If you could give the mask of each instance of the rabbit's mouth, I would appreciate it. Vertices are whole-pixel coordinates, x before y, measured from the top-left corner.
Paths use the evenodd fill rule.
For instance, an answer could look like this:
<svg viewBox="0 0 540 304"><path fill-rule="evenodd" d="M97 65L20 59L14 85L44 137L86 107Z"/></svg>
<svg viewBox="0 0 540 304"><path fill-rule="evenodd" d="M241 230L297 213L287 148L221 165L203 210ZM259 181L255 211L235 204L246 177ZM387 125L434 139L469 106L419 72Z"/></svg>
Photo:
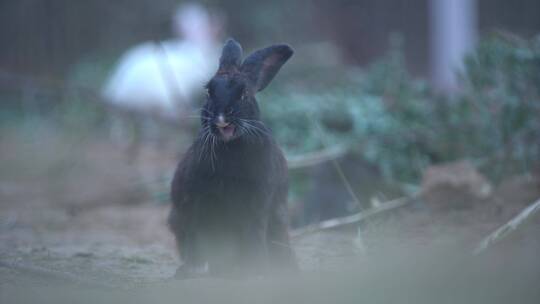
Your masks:
<svg viewBox="0 0 540 304"><path fill-rule="evenodd" d="M235 131L235 125L231 124L232 123L228 123L226 124L222 124L216 125L216 126L224 141L228 141L233 138Z"/></svg>

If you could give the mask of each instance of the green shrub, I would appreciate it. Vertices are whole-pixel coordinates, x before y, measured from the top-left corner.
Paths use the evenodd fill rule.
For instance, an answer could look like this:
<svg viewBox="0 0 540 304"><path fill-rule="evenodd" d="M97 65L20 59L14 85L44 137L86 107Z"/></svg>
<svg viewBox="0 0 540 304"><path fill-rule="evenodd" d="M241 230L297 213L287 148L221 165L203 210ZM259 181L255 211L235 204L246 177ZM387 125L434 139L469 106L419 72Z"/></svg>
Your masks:
<svg viewBox="0 0 540 304"><path fill-rule="evenodd" d="M339 86L329 89L323 85L312 85L323 89L300 92L267 92L260 98L271 102L261 102L262 111L287 154L299 154L323 149L325 145L345 145L379 168L385 178L407 182L417 182L422 171L428 164L466 158L476 161L491 173L528 171L540 158L540 92L540 56L539 39L531 41L511 41L495 36L481 42L478 47L465 61L465 70L461 75L462 89L450 96L437 96L431 93L425 81L413 79L408 73L403 58L399 41L394 41L393 46L385 56L364 71L354 73ZM318 132L314 124L319 124L322 134Z"/></svg>
<svg viewBox="0 0 540 304"><path fill-rule="evenodd" d="M499 175L509 171L527 171L540 160L540 36L531 40L526 40L506 34L496 34L480 43L476 51L465 59L466 69L462 76L463 91L455 98L452 112L458 113L463 115L453 118L454 124L465 124L472 139L470 144L475 144L466 151L476 157L484 157L487 163L495 166L488 166L498 172L492 172ZM454 109L467 109L460 112Z"/></svg>

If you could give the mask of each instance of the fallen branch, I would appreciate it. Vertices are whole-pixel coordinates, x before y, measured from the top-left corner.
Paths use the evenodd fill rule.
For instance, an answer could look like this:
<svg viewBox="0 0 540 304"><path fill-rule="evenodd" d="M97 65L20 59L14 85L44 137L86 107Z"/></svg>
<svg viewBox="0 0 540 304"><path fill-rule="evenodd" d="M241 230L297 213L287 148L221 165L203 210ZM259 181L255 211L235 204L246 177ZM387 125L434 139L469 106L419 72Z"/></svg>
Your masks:
<svg viewBox="0 0 540 304"><path fill-rule="evenodd" d="M291 156L287 157L288 168L292 170L296 169L300 169L312 166L323 163L329 161L334 160L343 156L347 153L348 149L343 146L339 146L333 148L320 150L320 151L309 153L297 156Z"/></svg>
<svg viewBox="0 0 540 304"><path fill-rule="evenodd" d="M297 238L302 237L308 234L312 234L320 231L332 229L359 223L369 218L387 211L399 208L406 205L415 200L416 196L410 197L404 197L389 201L389 202L382 203L378 206L365 211L363 211L353 215L327 220L291 231L291 238Z"/></svg>
<svg viewBox="0 0 540 304"><path fill-rule="evenodd" d="M474 255L478 255L493 245L500 241L514 231L515 231L524 224L536 214L540 211L540 199L539 199L522 211L508 222L493 232L481 241L474 250L473 253Z"/></svg>

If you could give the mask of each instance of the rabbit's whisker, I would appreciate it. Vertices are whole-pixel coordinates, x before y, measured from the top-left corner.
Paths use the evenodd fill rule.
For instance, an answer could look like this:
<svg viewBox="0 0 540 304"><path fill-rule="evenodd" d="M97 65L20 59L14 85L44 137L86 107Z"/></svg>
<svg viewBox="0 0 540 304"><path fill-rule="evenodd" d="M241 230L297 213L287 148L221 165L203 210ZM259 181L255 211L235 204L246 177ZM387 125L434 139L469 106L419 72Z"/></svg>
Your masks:
<svg viewBox="0 0 540 304"><path fill-rule="evenodd" d="M211 156L211 162L212 170L215 171L215 165L214 163L217 159L216 150L215 152L216 146L216 136L212 135L211 136L212 139L211 144L211 153L210 158Z"/></svg>
<svg viewBox="0 0 540 304"><path fill-rule="evenodd" d="M184 118L197 119L201 119L201 118L209 120L210 118L211 120L211 117L199 115L187 115L183 117L186 117Z"/></svg>
<svg viewBox="0 0 540 304"><path fill-rule="evenodd" d="M268 132L270 131L265 130L263 126L259 121L251 120L252 121L248 120L241 119L240 121L242 122L245 127L251 130L255 133L258 133L258 135L264 135L268 136L272 135Z"/></svg>
<svg viewBox="0 0 540 304"><path fill-rule="evenodd" d="M247 127L243 124L239 124L241 131L247 135L248 141L252 142L252 137L258 138L258 135L254 133L251 129Z"/></svg>
<svg viewBox="0 0 540 304"><path fill-rule="evenodd" d="M202 145L199 151L199 161L201 161L202 160L204 155L206 152L208 145L208 138L210 133L208 132L208 128L204 129L204 132L202 136L202 140L201 141Z"/></svg>

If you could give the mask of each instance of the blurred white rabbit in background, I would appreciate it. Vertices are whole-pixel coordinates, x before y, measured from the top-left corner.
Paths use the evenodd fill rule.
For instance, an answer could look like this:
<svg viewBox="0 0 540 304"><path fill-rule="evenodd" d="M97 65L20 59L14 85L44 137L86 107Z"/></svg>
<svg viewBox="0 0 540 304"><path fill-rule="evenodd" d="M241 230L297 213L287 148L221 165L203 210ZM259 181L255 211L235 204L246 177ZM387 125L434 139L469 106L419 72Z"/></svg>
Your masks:
<svg viewBox="0 0 540 304"><path fill-rule="evenodd" d="M102 89L102 94L105 100L121 110L125 110L126 115L112 117L110 133L112 141L126 148L128 161L136 164L140 173L136 180L147 186L150 193L161 195L159 190L153 189L159 181L168 179L161 168L153 166L151 159L163 157L165 152L162 124L156 122L164 119L176 122L182 125L186 118L193 117L197 93L203 90L204 83L216 70L221 43L218 43L220 27L204 7L199 4L184 4L178 8L173 17L173 28L176 38L158 42L145 42L130 49L120 58ZM143 145L149 140L158 145Z"/></svg>
<svg viewBox="0 0 540 304"><path fill-rule="evenodd" d="M173 30L178 38L171 39L161 42L147 42L136 46L126 52L120 59L103 89L103 95L110 102L117 106L132 110L143 111L149 111L155 114L172 118L180 117L191 106L194 93L202 87L203 83L215 71L219 47L216 34L212 24L210 15L205 8L198 4L185 4L178 9L173 18Z"/></svg>

